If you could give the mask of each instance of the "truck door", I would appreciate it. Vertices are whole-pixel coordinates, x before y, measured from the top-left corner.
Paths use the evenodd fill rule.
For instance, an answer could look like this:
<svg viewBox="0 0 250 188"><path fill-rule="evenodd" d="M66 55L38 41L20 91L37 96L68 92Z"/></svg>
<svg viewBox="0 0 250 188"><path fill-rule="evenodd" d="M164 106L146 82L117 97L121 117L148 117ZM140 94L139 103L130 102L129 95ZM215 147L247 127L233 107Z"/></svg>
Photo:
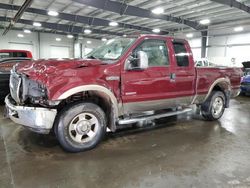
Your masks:
<svg viewBox="0 0 250 188"><path fill-rule="evenodd" d="M163 109L171 103L173 106L175 103L174 97L172 94L173 87L170 78L170 63L167 44L166 40L162 39L146 39L142 42L133 50L132 55L133 57L138 51L142 51L147 54L149 62L149 68L142 70L122 70L122 86L121 93L124 106L124 112L128 113Z"/></svg>
<svg viewBox="0 0 250 188"><path fill-rule="evenodd" d="M193 58L190 47L189 46L187 42L183 40L173 40L172 43L173 48L174 56L172 56L172 62L175 62L174 70L173 68L171 73L173 76L174 90L174 94L176 97L177 103L182 105L186 105L190 104L195 94L195 71Z"/></svg>

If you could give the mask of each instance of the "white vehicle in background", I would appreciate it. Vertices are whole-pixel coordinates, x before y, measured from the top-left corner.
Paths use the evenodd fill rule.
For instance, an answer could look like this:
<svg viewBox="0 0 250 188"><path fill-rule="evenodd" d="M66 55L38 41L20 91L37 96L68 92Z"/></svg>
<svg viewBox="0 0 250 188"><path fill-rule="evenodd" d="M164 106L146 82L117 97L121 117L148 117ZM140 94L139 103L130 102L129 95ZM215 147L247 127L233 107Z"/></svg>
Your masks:
<svg viewBox="0 0 250 188"><path fill-rule="evenodd" d="M214 66L214 64L213 64L206 58L202 58L195 61L195 66L198 67L207 67Z"/></svg>

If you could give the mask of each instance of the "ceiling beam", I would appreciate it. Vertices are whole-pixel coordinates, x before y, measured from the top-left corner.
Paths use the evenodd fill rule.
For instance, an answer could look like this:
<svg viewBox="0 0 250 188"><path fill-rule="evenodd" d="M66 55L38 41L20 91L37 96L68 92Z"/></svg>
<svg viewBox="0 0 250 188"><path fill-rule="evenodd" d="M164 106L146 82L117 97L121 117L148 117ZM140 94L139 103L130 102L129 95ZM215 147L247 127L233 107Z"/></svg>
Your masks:
<svg viewBox="0 0 250 188"><path fill-rule="evenodd" d="M75 2L94 7L100 9L116 13L122 15L126 15L139 17L153 19L158 19L177 23L186 25L196 30L199 30L206 29L206 27L202 26L197 22L192 21L178 17L175 17L171 15L164 15L166 14L160 15L156 15L154 14L149 10L130 5L116 1L106 0L72 0Z"/></svg>
<svg viewBox="0 0 250 188"><path fill-rule="evenodd" d="M250 7L242 3L235 0L211 0L211 1L219 3L219 4L228 5L228 6L236 8L246 12L250 14Z"/></svg>
<svg viewBox="0 0 250 188"><path fill-rule="evenodd" d="M15 14L14 18L10 20L10 22L8 26L4 31L2 35L5 35L14 25L22 16L26 9L32 4L33 0L27 0L22 4L23 5L18 8L18 12Z"/></svg>
<svg viewBox="0 0 250 188"><path fill-rule="evenodd" d="M68 35L67 34L69 33L63 32L58 31L56 32L52 31L48 31L42 30L33 29L32 32L46 33L51 34ZM23 29L15 27L14 27L10 30L19 31L23 31ZM101 37L87 36L86 37L86 38L97 39L99 39L100 41ZM4 29L6 27L0 26L0 29ZM76 38L76 35L75 36Z"/></svg>
<svg viewBox="0 0 250 188"><path fill-rule="evenodd" d="M70 14L61 12L56 18L73 22L78 23L80 23L92 26L101 26L108 27L110 22L110 21L105 19L97 18L86 16ZM129 29L133 29L152 33L152 29L150 28L140 26L118 22L119 26L118 27ZM47 10L40 9L34 8L30 8L26 9L26 13L27 12L41 15L48 16L47 11ZM17 10L21 7L15 5L0 3L0 9L11 10ZM170 32L166 31L163 31L159 34L167 34Z"/></svg>
<svg viewBox="0 0 250 188"><path fill-rule="evenodd" d="M45 22L39 22L41 23L43 28L45 28L59 31L67 33L79 34L83 35L84 33L84 28L82 27L70 25L64 24L51 23ZM97 29L92 29L92 33L101 34L106 34L116 36L123 36L123 33L114 32L110 31L106 31ZM20 19L16 22L19 23L29 25L33 25L33 21L32 20ZM0 21L7 22L8 22L12 19L7 17L0 17Z"/></svg>

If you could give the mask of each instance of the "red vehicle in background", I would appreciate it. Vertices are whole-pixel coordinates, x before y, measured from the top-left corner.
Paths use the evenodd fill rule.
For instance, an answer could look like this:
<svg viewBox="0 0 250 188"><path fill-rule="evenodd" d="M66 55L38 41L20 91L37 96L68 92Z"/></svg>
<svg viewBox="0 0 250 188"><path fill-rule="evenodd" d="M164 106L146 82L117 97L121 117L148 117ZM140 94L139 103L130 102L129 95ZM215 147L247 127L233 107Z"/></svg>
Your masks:
<svg viewBox="0 0 250 188"><path fill-rule="evenodd" d="M7 49L3 49L1 50L0 51L0 59L5 58L27 58L32 59L33 57L31 52L26 50L19 50Z"/></svg>
<svg viewBox="0 0 250 188"><path fill-rule="evenodd" d="M133 124L188 112L191 105L197 105L204 119L212 121L220 118L223 114L225 108L229 107L230 98L238 95L240 91L240 82L243 71L239 68L211 67L195 67L191 48L186 40L163 36L151 35L143 35L133 38L117 38L107 41L104 45L97 48L84 59L66 60L41 60L22 63L12 69L10 80L10 95L5 98L7 116L15 122L41 134L47 134L53 130L63 149L72 152L78 152L94 148L101 140L108 128L113 132L122 127Z"/></svg>

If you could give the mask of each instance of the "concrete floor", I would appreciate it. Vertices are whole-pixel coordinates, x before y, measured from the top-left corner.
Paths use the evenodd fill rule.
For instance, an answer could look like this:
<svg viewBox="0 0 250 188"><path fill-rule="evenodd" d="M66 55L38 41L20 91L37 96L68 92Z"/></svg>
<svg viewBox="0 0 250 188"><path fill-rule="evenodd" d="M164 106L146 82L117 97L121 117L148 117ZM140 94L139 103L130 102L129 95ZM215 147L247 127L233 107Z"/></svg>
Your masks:
<svg viewBox="0 0 250 188"><path fill-rule="evenodd" d="M128 130L114 134L109 134L103 142L94 150L87 152L75 154L65 153L59 146L57 142L53 137L40 135L31 132L21 127L2 117L3 106L1 107L0 118L0 187L14 187L18 188L41 187L45 188L64 187L94 188L99 187L103 188L144 187L250 187L250 97L239 97L232 101L230 109L226 110L224 116L219 121L211 122L204 121L199 117L182 116L178 117L178 121L171 121L162 126L149 130Z"/></svg>

